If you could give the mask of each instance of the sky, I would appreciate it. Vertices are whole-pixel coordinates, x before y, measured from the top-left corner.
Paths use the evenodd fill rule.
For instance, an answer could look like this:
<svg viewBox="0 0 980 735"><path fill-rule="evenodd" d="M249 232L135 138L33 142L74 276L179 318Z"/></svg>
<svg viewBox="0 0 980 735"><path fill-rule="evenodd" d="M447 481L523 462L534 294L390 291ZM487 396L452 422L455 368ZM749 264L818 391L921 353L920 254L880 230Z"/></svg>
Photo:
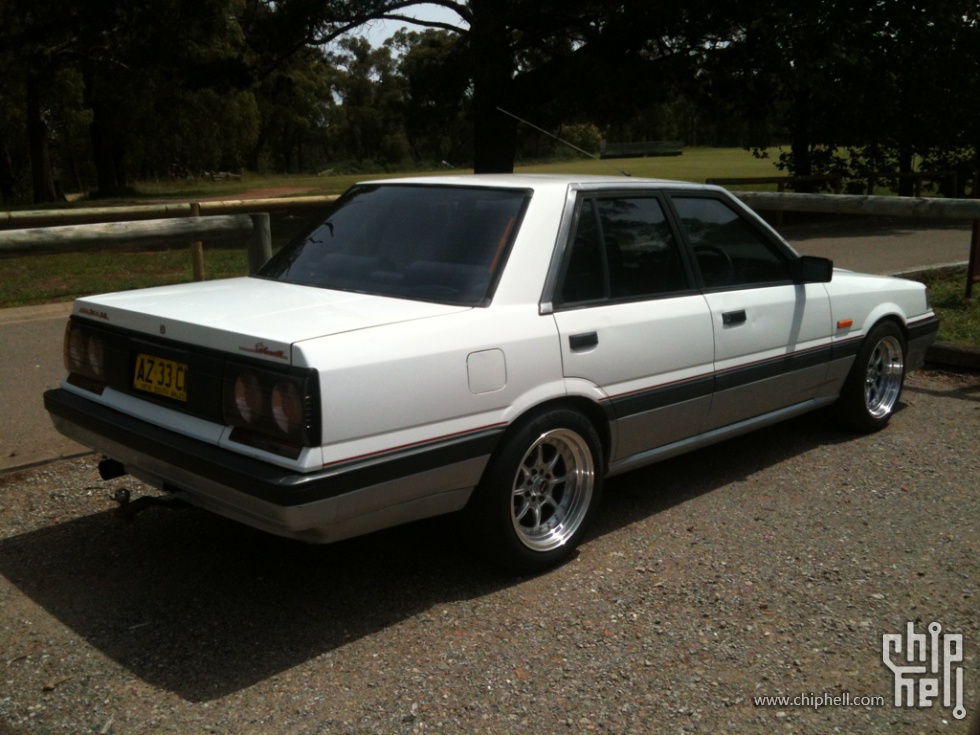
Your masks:
<svg viewBox="0 0 980 735"><path fill-rule="evenodd" d="M366 37L374 48L381 46L385 40L404 28L411 30L422 31L425 27L389 21L375 21L355 33ZM405 9L400 14L426 20L432 20L465 26L465 24L455 12L441 6L425 4Z"/></svg>

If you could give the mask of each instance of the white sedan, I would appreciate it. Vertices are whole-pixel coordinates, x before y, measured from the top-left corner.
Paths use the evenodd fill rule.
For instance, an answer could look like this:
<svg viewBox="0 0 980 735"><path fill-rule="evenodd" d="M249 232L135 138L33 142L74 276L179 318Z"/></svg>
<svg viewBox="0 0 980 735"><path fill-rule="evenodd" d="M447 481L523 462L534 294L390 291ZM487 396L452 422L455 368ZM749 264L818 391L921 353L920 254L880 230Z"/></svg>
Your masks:
<svg viewBox="0 0 980 735"><path fill-rule="evenodd" d="M60 388L45 394L45 404L60 432L106 455L104 476L130 473L176 498L276 534L325 543L438 514L461 512L477 548L508 568L527 573L557 565L575 549L595 512L605 478L830 404L858 431L880 430L897 407L906 371L920 367L939 326L921 283L834 270L829 260L799 255L755 214L719 187L632 178L498 175L403 179L359 184L342 196L325 221L278 252L256 276L79 298L64 341L67 374Z"/></svg>

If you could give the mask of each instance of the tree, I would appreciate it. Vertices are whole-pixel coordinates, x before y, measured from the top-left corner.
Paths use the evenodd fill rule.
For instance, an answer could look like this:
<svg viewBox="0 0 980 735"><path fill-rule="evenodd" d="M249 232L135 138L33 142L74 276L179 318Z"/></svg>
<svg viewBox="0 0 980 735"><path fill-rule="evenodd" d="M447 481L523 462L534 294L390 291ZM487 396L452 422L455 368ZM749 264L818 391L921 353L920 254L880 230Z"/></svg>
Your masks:
<svg viewBox="0 0 980 735"><path fill-rule="evenodd" d="M966 132L978 112L976 100L980 77L977 72L978 8L975 0L902 0L789 0L776 7L761 2L756 17L719 57L709 76L731 89L743 102L728 100L755 121L754 129L763 133L752 143L760 149L788 136L791 148L778 164L799 176L832 172L866 178L870 172L884 170L913 171L919 160L947 161L966 146L975 146L977 137ZM899 193L911 194L913 181L907 177L899 179ZM743 100L752 101L747 110Z"/></svg>
<svg viewBox="0 0 980 735"><path fill-rule="evenodd" d="M389 42L399 55L398 72L405 84L405 101L402 107L407 138L417 161L456 162L472 160L472 92L468 62L458 35L439 29L427 29L423 33L400 31Z"/></svg>
<svg viewBox="0 0 980 735"><path fill-rule="evenodd" d="M396 66L388 48L373 49L364 38L349 37L340 42L340 52L329 57L338 71L334 92L341 102L335 110L330 137L336 150L342 150L350 157L363 160L379 157L384 164L399 164L410 156L409 146L403 129L405 93L404 79L396 75Z"/></svg>
<svg viewBox="0 0 980 735"><path fill-rule="evenodd" d="M260 130L248 158L250 170L257 171L268 169L281 172L305 171L322 163L328 156L328 132L334 117L336 105L335 90L337 73L330 61L319 49L305 47L259 81L255 87L255 95L259 108Z"/></svg>
<svg viewBox="0 0 980 735"><path fill-rule="evenodd" d="M235 113L235 124L226 124L226 129L238 133L254 129L249 112L254 106L242 92L251 82L244 64L244 38L235 13L243 8L242 0L164 0L125 2L121 0L0 0L0 58L11 81L0 83L0 96L22 110L23 134L15 115L0 116L1 138L9 140L25 135L29 144L35 202L52 201L60 195L54 173L56 156L67 153L73 168L77 169L74 151L79 142L74 127L81 119L87 119L89 144L99 194L116 195L126 190L128 153L136 147L142 155L156 158L151 167L158 172L171 166L158 158L193 149L209 135L208 126L221 120L225 110ZM242 136L226 133L209 139L218 158L226 158L226 150ZM189 136L186 115L197 113L202 124ZM4 168L13 157L4 157L0 178L10 179ZM61 135L57 152L50 144Z"/></svg>
<svg viewBox="0 0 980 735"><path fill-rule="evenodd" d="M99 36L109 42L103 54L86 53L81 65L86 84L86 104L92 111L91 141L100 195L115 196L127 189L127 154L138 146L156 174L170 170L172 163L211 164L238 159L253 145L257 130L254 101L245 90L252 81L244 60L244 37L238 22L236 0L158 0L154 2L121 3L114 13L112 24L98 28Z"/></svg>
<svg viewBox="0 0 980 735"><path fill-rule="evenodd" d="M611 118L631 107L634 99L664 91L664 80L681 70L690 70L700 48L726 35L732 25L726 10L731 3L719 3L714 0L693 0L685 4L631 0L625 3L600 0L438 0L433 3L454 11L461 19L459 24L419 21L403 12L421 2L403 0L364 0L332 4L310 25L331 38L342 27L350 28L373 19L397 20L443 30L459 37L455 60L468 72L471 83L469 101L472 107L474 169L478 172L512 172L517 138L515 120L500 109L538 118L543 123L558 125L564 117L609 112Z"/></svg>
<svg viewBox="0 0 980 735"><path fill-rule="evenodd" d="M23 111L22 116L30 162L33 198L38 204L63 198L55 179L50 146L51 125L62 102L54 92L64 71L72 67L84 48L90 48L93 38L86 35L86 29L104 26L111 11L111 4L104 0L60 4L36 3L26 0L1 0L0 6L0 58L7 78L0 87L0 97L13 107ZM7 123L17 123L16 115L5 116ZM7 160L0 169L10 162L9 147L5 153ZM4 179L16 178L5 172ZM9 187L5 196L12 193ZM12 137L9 132L4 137Z"/></svg>

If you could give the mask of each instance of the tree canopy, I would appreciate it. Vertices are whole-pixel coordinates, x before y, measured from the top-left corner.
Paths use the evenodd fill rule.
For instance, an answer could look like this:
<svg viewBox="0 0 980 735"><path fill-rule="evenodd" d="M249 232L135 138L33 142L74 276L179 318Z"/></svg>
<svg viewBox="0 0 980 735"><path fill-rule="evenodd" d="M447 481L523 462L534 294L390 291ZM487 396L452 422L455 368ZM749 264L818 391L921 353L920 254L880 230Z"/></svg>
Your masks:
<svg viewBox="0 0 980 735"><path fill-rule="evenodd" d="M678 139L694 145L744 146L763 151L786 144L776 164L794 174L835 173L859 177L882 171L958 171L958 194L980 167L980 5L974 0L723 0L690 0L684 4L645 0L436 0L70 0L0 0L0 201L52 201L70 189L117 196L134 180L243 169L278 172L471 165L476 171L510 171L517 158L553 155L551 140L519 126L514 115L594 147L599 136L620 141ZM354 31L379 19L412 24L376 49ZM412 12L423 3L443 6L459 22L417 21ZM910 180L898 179L905 194Z"/></svg>

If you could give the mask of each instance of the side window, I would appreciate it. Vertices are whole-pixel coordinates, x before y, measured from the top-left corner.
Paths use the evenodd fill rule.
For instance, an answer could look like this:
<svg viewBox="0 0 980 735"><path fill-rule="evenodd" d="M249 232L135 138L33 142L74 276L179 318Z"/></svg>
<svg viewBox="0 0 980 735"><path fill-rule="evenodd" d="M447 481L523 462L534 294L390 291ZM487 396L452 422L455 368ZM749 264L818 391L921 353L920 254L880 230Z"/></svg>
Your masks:
<svg viewBox="0 0 980 735"><path fill-rule="evenodd" d="M597 206L609 263L610 285L613 297L628 296L647 297L688 289L687 278L676 242L672 236L660 200L653 198L616 198L597 200Z"/></svg>
<svg viewBox="0 0 980 735"><path fill-rule="evenodd" d="M601 240L601 236L591 200L586 200L583 204L561 288L561 303L575 303L602 299L606 293L605 261Z"/></svg>
<svg viewBox="0 0 980 735"><path fill-rule="evenodd" d="M706 287L736 286L790 280L789 263L783 254L756 232L742 216L722 201L708 198L676 196L672 200L682 225L686 232Z"/></svg>
<svg viewBox="0 0 980 735"><path fill-rule="evenodd" d="M617 197L586 200L583 205L560 292L562 305L602 299L623 300L637 300L685 290L690 286L677 244L672 236L660 201L653 197Z"/></svg>

